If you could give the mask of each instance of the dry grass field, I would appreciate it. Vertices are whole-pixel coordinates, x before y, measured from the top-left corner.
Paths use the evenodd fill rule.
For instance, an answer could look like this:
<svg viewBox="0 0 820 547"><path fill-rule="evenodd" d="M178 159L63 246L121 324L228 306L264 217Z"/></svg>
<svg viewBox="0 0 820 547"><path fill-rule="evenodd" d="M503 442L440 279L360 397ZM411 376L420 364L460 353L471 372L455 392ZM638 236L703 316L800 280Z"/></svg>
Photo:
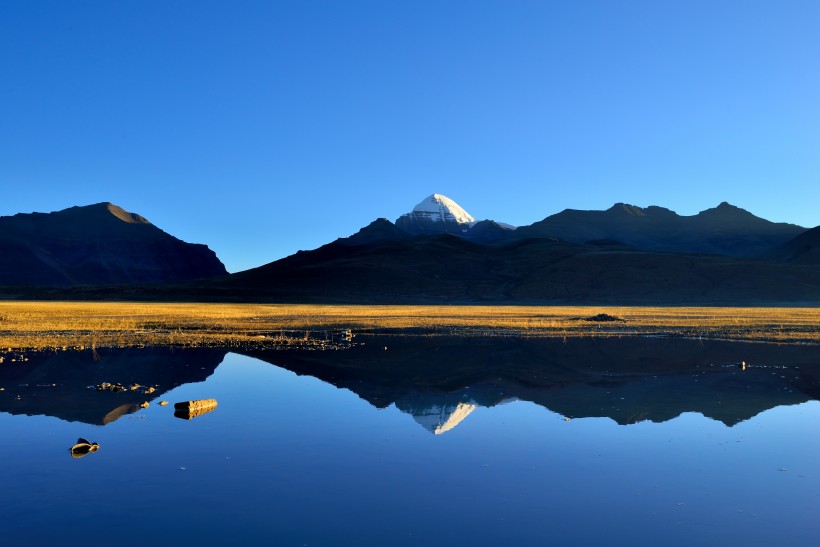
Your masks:
<svg viewBox="0 0 820 547"><path fill-rule="evenodd" d="M785 342L820 343L820 308L732 308L459 306L256 305L250 304L28 302L0 302L0 352L57 348L163 345L186 346L227 346L250 343L266 345L297 343L306 338L328 337L338 329L351 329L357 333L375 332L445 334L472 336L534 336L557 337L646 335ZM589 321L584 319L605 313L624 321Z"/></svg>

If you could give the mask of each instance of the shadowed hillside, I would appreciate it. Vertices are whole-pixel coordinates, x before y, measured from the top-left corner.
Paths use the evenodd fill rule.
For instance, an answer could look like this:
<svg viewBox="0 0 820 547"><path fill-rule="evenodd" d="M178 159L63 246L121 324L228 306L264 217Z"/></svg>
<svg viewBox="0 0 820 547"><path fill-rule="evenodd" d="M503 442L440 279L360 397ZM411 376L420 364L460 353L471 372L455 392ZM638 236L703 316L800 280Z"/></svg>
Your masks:
<svg viewBox="0 0 820 547"><path fill-rule="evenodd" d="M779 262L793 264L812 265L816 266L820 265L820 227L816 227L798 236L781 247L770 253L767 257L771 260Z"/></svg>
<svg viewBox="0 0 820 547"><path fill-rule="evenodd" d="M227 274L225 267L207 246L187 243L164 232L139 215L130 213L110 203L100 203L95 205L76 207L53 213L18 214L10 217L0 217L0 253L3 257L0 267L0 285L36 285L65 286L85 284L139 283L187 280Z"/></svg>
<svg viewBox="0 0 820 547"><path fill-rule="evenodd" d="M305 251L261 267L236 274L217 286L224 291L251 291L260 296L283 301L389 303L420 302L607 303L642 304L820 303L820 269L785 265L713 255L694 255L638 251L607 240L593 244L574 244L542 238L482 245L451 235L441 235L377 241L357 246L341 240L312 251Z"/></svg>

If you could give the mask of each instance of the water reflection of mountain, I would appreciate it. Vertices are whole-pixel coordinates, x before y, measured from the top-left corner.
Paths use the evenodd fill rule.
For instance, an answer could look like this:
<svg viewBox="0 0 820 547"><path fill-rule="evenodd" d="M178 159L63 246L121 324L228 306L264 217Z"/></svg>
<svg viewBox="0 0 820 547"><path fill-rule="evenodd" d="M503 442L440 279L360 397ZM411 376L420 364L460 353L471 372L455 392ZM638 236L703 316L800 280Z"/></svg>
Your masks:
<svg viewBox="0 0 820 547"><path fill-rule="evenodd" d="M686 412L697 412L731 426L773 407L800 403L820 397L820 348L813 346L782 345L659 338L544 339L412 337L380 338L364 338L365 345L346 352L252 352L248 354L301 374L314 376L338 387L349 389L375 406L384 407L394 404L435 434L445 432L464 420L477 406L490 407L512 399L531 401L567 417L609 417L621 425L647 420L660 423ZM744 360L748 365L745 371L738 366Z"/></svg>
<svg viewBox="0 0 820 547"><path fill-rule="evenodd" d="M140 403L156 399L166 392L183 384L202 381L212 374L227 352L223 350L201 349L173 350L167 347L144 349L101 350L95 355L92 351L46 352L31 354L27 362L5 362L0 369L0 411L12 414L45 415L92 424L107 424L124 415L137 411ZM119 382L126 386L136 383L146 386L156 386L155 392L148 394L142 389L118 392L98 391L92 387L103 382Z"/></svg>
<svg viewBox="0 0 820 547"><path fill-rule="evenodd" d="M378 408L394 405L432 433L445 433L460 424L479 406L490 407L515 399L533 402L566 417L608 417L623 425L645 420L662 422L686 412L698 412L731 426L770 408L820 398L820 347L651 338L528 340L510 338L362 337L365 344L346 351L242 351L247 355L352 391ZM223 360L226 349L158 349L101 350L98 361L90 351L35 354L25 363L3 363L0 370L0 413L56 416L65 420L104 425L182 384L206 380ZM140 390L111 393L88 388L105 381L158 386L150 395ZM744 372L737 364L743 361L749 365Z"/></svg>
<svg viewBox="0 0 820 547"><path fill-rule="evenodd" d="M436 435L444 433L454 428L460 423L479 406L476 402L472 400L468 393L414 393L398 399L395 404L398 409L410 415L423 427Z"/></svg>

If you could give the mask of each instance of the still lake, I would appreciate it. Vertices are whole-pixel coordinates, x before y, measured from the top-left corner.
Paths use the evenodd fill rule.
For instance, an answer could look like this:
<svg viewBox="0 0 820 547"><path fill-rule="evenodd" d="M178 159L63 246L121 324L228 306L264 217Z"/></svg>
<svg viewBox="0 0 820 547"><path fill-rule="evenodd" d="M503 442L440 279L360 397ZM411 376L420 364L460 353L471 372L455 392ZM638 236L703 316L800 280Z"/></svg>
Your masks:
<svg viewBox="0 0 820 547"><path fill-rule="evenodd" d="M135 349L31 354L29 360L0 363L0 472L2 544L47 545L61 543L136 545L162 544L393 545L727 545L817 545L820 529L820 347L652 338L544 339L359 336L357 346L343 351L247 351L239 353L213 349ZM217 409L191 419L174 417L173 402L216 398ZM69 450L79 437L98 443L100 450L75 459ZM133 391L97 391L102 381L141 386Z"/></svg>

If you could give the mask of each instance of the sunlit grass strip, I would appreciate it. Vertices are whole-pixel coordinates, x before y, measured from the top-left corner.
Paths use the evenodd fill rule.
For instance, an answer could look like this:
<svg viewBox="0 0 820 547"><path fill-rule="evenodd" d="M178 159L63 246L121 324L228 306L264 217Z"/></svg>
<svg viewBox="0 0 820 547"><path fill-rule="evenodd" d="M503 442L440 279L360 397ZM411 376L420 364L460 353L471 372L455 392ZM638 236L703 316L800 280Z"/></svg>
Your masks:
<svg viewBox="0 0 820 547"><path fill-rule="evenodd" d="M69 347L164 345L188 346L227 345L279 338L282 343L302 335L299 331L331 331L337 329L447 333L475 335L551 336L558 337L640 335L678 336L788 342L820 342L820 308L773 308L550 306L411 306L287 305L158 303L0 302L0 350L39 349ZM589 323L581 319L604 312L622 318L625 322Z"/></svg>

